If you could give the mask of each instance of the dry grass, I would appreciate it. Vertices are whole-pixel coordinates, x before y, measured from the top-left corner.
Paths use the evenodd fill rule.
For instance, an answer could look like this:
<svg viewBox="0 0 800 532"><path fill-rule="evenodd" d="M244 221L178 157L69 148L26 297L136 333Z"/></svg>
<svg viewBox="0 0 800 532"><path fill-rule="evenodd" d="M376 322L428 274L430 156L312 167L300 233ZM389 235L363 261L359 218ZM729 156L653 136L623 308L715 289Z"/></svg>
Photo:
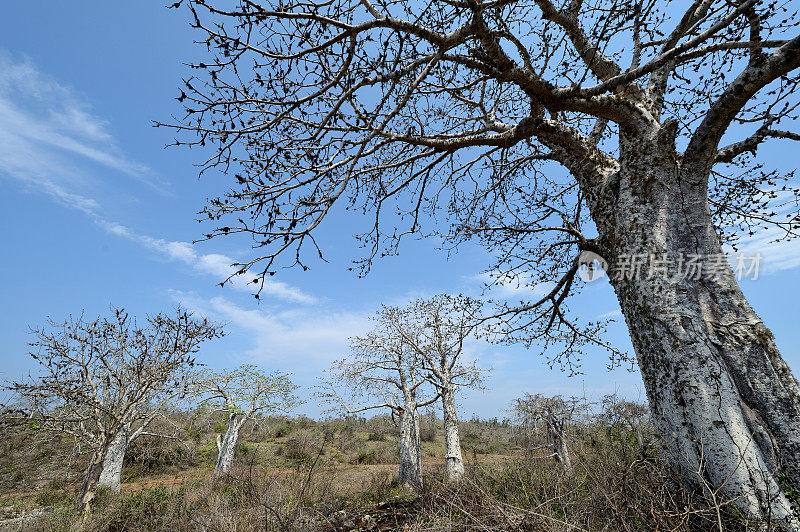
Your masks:
<svg viewBox="0 0 800 532"><path fill-rule="evenodd" d="M424 420L424 470L426 487L420 494L408 492L396 484L396 442L389 419L337 420L325 421L275 419L252 426L243 435L233 476L211 485L210 472L214 459L213 432L195 430L185 443L170 441L142 441L126 463L122 496L102 496L92 518L83 527L90 531L128 531L375 530L471 530L591 531L718 530L717 508L681 487L663 467L652 430L636 436L622 429L590 424L569 434L574 467L569 475L534 445L521 449L519 436L509 424L473 420L462 425L467 475L457 487L442 483L441 455L442 436L432 419ZM65 481L53 481L54 465L42 463L15 482L10 474L1 478L6 494L0 502L0 516L25 515L42 508L46 509L27 521L6 521L0 530L78 531L80 527L74 504L81 463L66 469ZM725 530L745 530L745 525L732 509L723 505L720 514ZM23 448L34 435L23 430L12 438ZM47 443L66 452L67 444ZM5 457L13 456L7 444Z"/></svg>

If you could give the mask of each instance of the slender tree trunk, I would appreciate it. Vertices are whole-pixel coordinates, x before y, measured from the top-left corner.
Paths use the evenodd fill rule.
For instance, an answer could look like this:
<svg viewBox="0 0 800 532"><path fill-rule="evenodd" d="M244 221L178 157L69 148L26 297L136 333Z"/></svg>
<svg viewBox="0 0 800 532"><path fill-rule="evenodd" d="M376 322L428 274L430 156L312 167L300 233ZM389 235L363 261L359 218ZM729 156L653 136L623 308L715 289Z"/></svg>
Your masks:
<svg viewBox="0 0 800 532"><path fill-rule="evenodd" d="M218 437L218 459L213 474L214 478L225 475L230 472L234 459L236 446L239 438L239 433L243 422L234 415L232 416L225 434L220 440Z"/></svg>
<svg viewBox="0 0 800 532"><path fill-rule="evenodd" d="M419 491L423 487L421 460L421 449L419 433L419 414L415 402L406 402L403 409L400 413L400 459L398 476L400 483Z"/></svg>
<svg viewBox="0 0 800 532"><path fill-rule="evenodd" d="M700 255L704 267L711 267L722 251L711 220L703 179L690 172L690 165L676 158L674 147L657 138L650 144L640 141L636 149L623 142L623 162L615 192L614 226L600 229L611 250L612 281L635 348L655 424L664 439L671 465L687 482L708 495L713 492L735 502L751 519L780 524L790 530L800 529L785 493L787 485L800 488L800 387L775 346L772 335L746 301L729 266L716 264L713 274L702 270L699 279L678 270L688 255ZM650 275L645 266L638 275L622 276L621 267L632 258L650 255L667 257L667 271ZM602 217L595 217L601 227Z"/></svg>
<svg viewBox="0 0 800 532"><path fill-rule="evenodd" d="M90 459L85 478L78 500L78 506L85 520L91 513L92 508L97 495L98 482L102 471L105 455L108 445L107 443L103 443L99 448L95 450Z"/></svg>
<svg viewBox="0 0 800 532"><path fill-rule="evenodd" d="M572 466L571 461L565 439L563 423L558 420L552 419L547 421L548 437L552 453L556 460L562 467L566 473L570 473Z"/></svg>
<svg viewBox="0 0 800 532"><path fill-rule="evenodd" d="M131 444L130 438L130 427L126 425L120 428L108 447L102 466L102 470L98 479L98 487L107 487L112 494L119 494L121 490L121 474L125 455Z"/></svg>
<svg viewBox="0 0 800 532"><path fill-rule="evenodd" d="M461 451L455 397L453 388L446 387L442 391L443 417L444 422L445 442L446 480L456 482L461 479L464 473L464 465Z"/></svg>
<svg viewBox="0 0 800 532"><path fill-rule="evenodd" d="M641 427L637 424L635 425L631 425L631 431L634 433L636 440L638 450L642 448L644 443L643 440L641 431Z"/></svg>

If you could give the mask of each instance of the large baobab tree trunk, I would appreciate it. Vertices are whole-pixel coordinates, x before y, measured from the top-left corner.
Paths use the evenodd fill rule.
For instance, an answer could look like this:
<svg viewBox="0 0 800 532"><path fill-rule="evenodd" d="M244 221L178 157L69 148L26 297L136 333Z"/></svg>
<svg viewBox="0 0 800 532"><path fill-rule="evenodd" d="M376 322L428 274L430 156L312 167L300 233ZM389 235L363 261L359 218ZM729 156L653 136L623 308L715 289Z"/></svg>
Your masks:
<svg viewBox="0 0 800 532"><path fill-rule="evenodd" d="M107 487L111 493L119 494L121 489L121 474L125 455L132 442L130 438L130 427L126 425L120 428L110 443L106 452L102 465L102 470L99 476L98 483L98 487Z"/></svg>
<svg viewBox="0 0 800 532"><path fill-rule="evenodd" d="M118 434L110 434L106 433L104 438L101 443L92 454L88 464L85 477L78 500L78 506L85 519L91 513L103 475L109 451L115 443L120 439Z"/></svg>
<svg viewBox="0 0 800 532"><path fill-rule="evenodd" d="M218 452L218 459L213 474L215 478L229 473L232 466L241 427L245 421L232 414L228 427L224 436L218 436L217 442Z"/></svg>
<svg viewBox="0 0 800 532"><path fill-rule="evenodd" d="M401 484L405 485L417 490L422 489L421 449L419 433L419 414L416 405L406 403L399 417L401 433L400 442L400 457L398 478Z"/></svg>
<svg viewBox="0 0 800 532"><path fill-rule="evenodd" d="M457 413L455 399L454 389L446 386L442 391L443 416L445 439L445 443L446 477L448 481L459 481L464 473L464 467L460 444Z"/></svg>
<svg viewBox="0 0 800 532"><path fill-rule="evenodd" d="M622 142L621 170L611 192L616 196L611 228L595 216L611 251L612 281L634 345L656 427L665 440L669 461L685 480L707 494L727 497L757 521L783 522L786 529L800 529L785 493L785 485L800 487L800 388L776 347L772 335L746 301L728 264L713 263L722 252L709 211L703 175L695 170L692 161L680 161L670 143L657 137L650 144L640 141L636 147ZM668 273L648 272L647 265L636 275L623 275L622 268L631 257L667 256ZM714 272L702 271L699 277L678 272L681 259L699 254L704 269L714 267Z"/></svg>

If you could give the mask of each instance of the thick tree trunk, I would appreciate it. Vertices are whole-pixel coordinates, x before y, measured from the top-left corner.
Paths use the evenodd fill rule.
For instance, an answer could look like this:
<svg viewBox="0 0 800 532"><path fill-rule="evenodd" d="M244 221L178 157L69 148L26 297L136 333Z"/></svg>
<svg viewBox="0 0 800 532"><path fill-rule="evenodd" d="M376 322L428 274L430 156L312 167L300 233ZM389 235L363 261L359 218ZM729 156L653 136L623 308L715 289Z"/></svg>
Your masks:
<svg viewBox="0 0 800 532"><path fill-rule="evenodd" d="M121 474L125 455L131 444L130 438L130 431L128 426L122 426L109 445L103 461L102 469L98 481L98 487L107 487L112 494L119 494L121 489Z"/></svg>
<svg viewBox="0 0 800 532"><path fill-rule="evenodd" d="M460 444L458 425L458 418L456 408L454 388L443 388L442 393L443 413L445 441L446 480L456 482L461 479L464 473L464 467Z"/></svg>
<svg viewBox="0 0 800 532"><path fill-rule="evenodd" d="M239 438L239 434L243 421L239 420L236 416L232 416L228 427L224 436L220 440L218 437L218 459L212 475L215 477L226 475L230 472L234 459L236 446Z"/></svg>
<svg viewBox="0 0 800 532"><path fill-rule="evenodd" d="M415 403L406 403L400 414L400 459L398 476L400 483L418 491L422 487L421 448L419 434L419 414Z"/></svg>
<svg viewBox="0 0 800 532"><path fill-rule="evenodd" d="M624 146L615 200L614 227L600 227L611 251L612 281L635 348L655 424L664 439L671 465L689 483L706 494L731 500L752 518L763 522L782 523L789 529L800 529L785 493L787 485L800 488L800 387L776 348L772 335L746 301L728 264L714 261L723 252L712 225L703 179L682 168L692 167L674 157L674 147L658 137L650 145ZM666 257L666 270L655 271L646 266L633 276L631 257ZM682 260L685 268L692 254L701 256L702 269L698 278L680 270ZM605 224L595 215L599 227Z"/></svg>

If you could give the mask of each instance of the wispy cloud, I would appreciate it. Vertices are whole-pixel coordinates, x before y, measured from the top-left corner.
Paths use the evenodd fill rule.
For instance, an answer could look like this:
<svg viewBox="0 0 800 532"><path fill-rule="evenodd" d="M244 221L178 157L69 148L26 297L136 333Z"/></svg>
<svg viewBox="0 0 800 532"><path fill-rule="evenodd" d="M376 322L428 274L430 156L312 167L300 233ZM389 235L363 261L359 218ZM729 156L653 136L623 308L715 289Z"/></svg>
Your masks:
<svg viewBox="0 0 800 532"><path fill-rule="evenodd" d="M236 271L231 265L237 261L224 255L199 253L190 242L171 241L140 234L128 227L104 217L100 203L93 198L77 193L74 189L93 188L93 177L98 169L118 171L153 185L151 172L146 165L130 160L121 152L109 130L107 121L90 113L87 104L72 90L42 73L28 60L16 61L0 49L0 173L42 193L66 207L82 212L109 233L132 241L170 261L186 264L196 271L212 277L219 283ZM294 287L268 278L261 292L288 301L302 303L314 303L316 299ZM237 289L254 292L257 287L242 276L236 276L230 284Z"/></svg>
<svg viewBox="0 0 800 532"><path fill-rule="evenodd" d="M69 190L80 187L90 188L88 173L78 170L88 164L123 173L162 191L161 185L155 182L152 172L147 166L129 159L117 145L109 131L109 122L92 114L87 103L73 90L39 71L28 59L16 60L8 53L0 50L0 142L0 173L17 180L48 195L66 205L88 212L96 212L98 205L93 200Z"/></svg>
<svg viewBox="0 0 800 532"><path fill-rule="evenodd" d="M623 316L620 309L616 309L601 314L595 317L595 320L600 320L620 318Z"/></svg>
<svg viewBox="0 0 800 532"><path fill-rule="evenodd" d="M735 270L739 268L748 273L745 277L753 278L752 272L747 270L754 265L752 260L756 259L758 275L765 275L800 267L800 238L785 240L786 232L778 226L769 225L758 230L751 236L742 230L736 252L729 248L725 250L729 255L729 262ZM770 205L775 217L783 217L784 222L788 222L795 218L798 207L795 194L791 189L783 190L777 187L773 187L768 190L773 195Z"/></svg>
<svg viewBox="0 0 800 532"><path fill-rule="evenodd" d="M236 261L228 256L220 254L202 254L197 251L194 245L188 242L167 240L139 234L129 228L118 223L99 220L98 222L107 232L127 239L157 253L167 260L174 261L187 265L197 272L214 277L218 283L234 274L238 270L231 265ZM317 302L316 298L295 287L283 282L266 278L261 292L281 299L297 303L310 304ZM246 275L232 277L229 285L238 290L250 292L255 292L259 285L251 283L252 277Z"/></svg>
<svg viewBox="0 0 800 532"><path fill-rule="evenodd" d="M488 295L506 299L533 298L540 298L548 293L553 288L554 284L549 282L543 283L536 283L529 276L521 275L511 275L498 272L486 272L479 274L465 277L464 280L473 285L479 284L479 291L483 291Z"/></svg>
<svg viewBox="0 0 800 532"><path fill-rule="evenodd" d="M730 255L731 266L736 267L739 257L747 261L745 267L750 267L753 259L760 256L759 269L759 275L775 273L800 267L800 239L775 241L783 236L783 231L776 228L763 229L753 236L745 240L737 246L739 251Z"/></svg>
<svg viewBox="0 0 800 532"><path fill-rule="evenodd" d="M257 309L246 309L223 297L206 299L194 294L172 290L170 295L184 307L192 311L216 320L225 322L252 337L253 346L244 354L249 358L261 362L282 362L282 366L293 372L310 372L318 374L319 370L328 366L333 360L346 356L348 349L348 338L365 332L371 325L366 315L350 312L340 312L307 307L276 311L265 308Z"/></svg>

